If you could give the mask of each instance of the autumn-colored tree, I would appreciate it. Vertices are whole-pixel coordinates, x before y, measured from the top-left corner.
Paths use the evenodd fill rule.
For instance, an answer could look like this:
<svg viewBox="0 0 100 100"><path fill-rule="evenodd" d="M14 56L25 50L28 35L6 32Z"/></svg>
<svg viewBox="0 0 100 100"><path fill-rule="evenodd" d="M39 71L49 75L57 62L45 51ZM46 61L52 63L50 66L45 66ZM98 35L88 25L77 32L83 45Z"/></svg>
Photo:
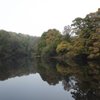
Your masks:
<svg viewBox="0 0 100 100"><path fill-rule="evenodd" d="M49 29L48 31L43 33L40 40L38 47L38 51L41 56L47 56L45 57L52 56L56 55L56 48L57 46L60 42L62 38L62 36L58 30L54 29Z"/></svg>
<svg viewBox="0 0 100 100"><path fill-rule="evenodd" d="M63 55L61 54L65 54L70 51L71 47L71 44L69 42L63 41L59 44L58 45L56 49L56 51L57 53Z"/></svg>

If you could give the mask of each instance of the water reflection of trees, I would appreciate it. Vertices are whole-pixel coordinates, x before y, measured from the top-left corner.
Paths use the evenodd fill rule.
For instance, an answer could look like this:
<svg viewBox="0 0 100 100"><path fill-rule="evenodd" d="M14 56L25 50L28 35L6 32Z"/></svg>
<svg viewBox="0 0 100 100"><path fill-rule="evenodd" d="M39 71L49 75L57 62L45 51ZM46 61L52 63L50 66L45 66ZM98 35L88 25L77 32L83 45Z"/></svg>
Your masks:
<svg viewBox="0 0 100 100"><path fill-rule="evenodd" d="M58 84L61 79L60 74L57 72L56 67L56 62L53 60L54 61L50 60L52 61L46 60L40 60L37 67L39 67L37 69L39 70L37 70L40 75L42 79L43 80L47 82L48 84L53 85Z"/></svg>
<svg viewBox="0 0 100 100"><path fill-rule="evenodd" d="M65 79L61 82L63 82L64 89L68 91L72 89L75 91L71 92L72 95L75 100L100 100L100 63L96 61L94 62L93 60L92 62L88 62L87 65L81 65L81 66L77 64L77 66L74 66L70 64L69 66L63 66L58 64L57 67L58 70L61 75L65 77L67 76L67 80ZM70 79L70 78L74 76L74 78Z"/></svg>
<svg viewBox="0 0 100 100"><path fill-rule="evenodd" d="M62 83L64 90L71 92L72 95L75 100L100 100L100 63L96 61L94 61L88 62L84 64L84 62L78 63L80 64L73 62L75 61L68 61L68 63L66 62L57 62L53 64L54 61L49 61L45 62L43 60L41 63L37 63L41 65L38 65L39 69L38 67L38 72L39 72L43 80L48 82L50 85L54 85L58 83L60 81L62 81Z"/></svg>
<svg viewBox="0 0 100 100"><path fill-rule="evenodd" d="M0 80L6 80L6 79L18 76L27 75L31 73L36 73L36 66L32 59L28 58L23 58L15 59L17 58L13 58L5 60L0 60Z"/></svg>
<svg viewBox="0 0 100 100"><path fill-rule="evenodd" d="M80 63L82 64L75 63L74 60L72 64L72 61L67 63L68 62L59 62L53 65L52 65L51 61L47 62L42 62L41 66L39 67L38 65L38 67L43 69L42 73L40 68L39 72L43 80L47 81L50 85L53 84L53 85L59 83L57 82L62 81L62 83L64 90L71 92L72 95L75 100L99 100L100 98L100 63L96 61L94 62L95 61L89 62L86 63L88 64L84 64Z"/></svg>
<svg viewBox="0 0 100 100"><path fill-rule="evenodd" d="M63 87L65 91L69 91L72 95L75 100L100 100L100 63L96 61L88 62L84 64L80 63L79 64L73 61L59 62L52 60L44 60L38 59L38 60L26 58L21 58L19 59L10 59L6 61L0 61L0 80L5 80L12 77L18 76L27 75L31 73L39 73L43 81L45 81L50 85L55 85L59 83L60 82L62 82Z"/></svg>

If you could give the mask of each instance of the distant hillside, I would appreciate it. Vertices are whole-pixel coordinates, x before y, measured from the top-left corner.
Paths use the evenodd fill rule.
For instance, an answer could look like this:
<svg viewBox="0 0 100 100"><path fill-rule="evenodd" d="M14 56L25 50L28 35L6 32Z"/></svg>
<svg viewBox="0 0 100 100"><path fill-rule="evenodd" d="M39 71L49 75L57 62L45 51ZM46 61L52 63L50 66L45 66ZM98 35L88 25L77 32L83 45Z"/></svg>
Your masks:
<svg viewBox="0 0 100 100"><path fill-rule="evenodd" d="M38 42L39 37L35 37L27 35L26 35L19 33L12 32L8 32L4 30L0 30L0 58L3 59L7 59L11 57L19 57L28 56L32 56L32 55L35 51L37 40Z"/></svg>

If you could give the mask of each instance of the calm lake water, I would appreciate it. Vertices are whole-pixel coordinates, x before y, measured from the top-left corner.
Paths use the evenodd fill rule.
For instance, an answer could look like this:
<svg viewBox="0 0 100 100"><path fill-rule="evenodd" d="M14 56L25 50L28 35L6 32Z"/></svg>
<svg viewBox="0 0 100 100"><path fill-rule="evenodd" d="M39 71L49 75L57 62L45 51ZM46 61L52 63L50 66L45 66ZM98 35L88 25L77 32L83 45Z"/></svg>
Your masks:
<svg viewBox="0 0 100 100"><path fill-rule="evenodd" d="M26 58L22 58L24 59L10 59L5 61L5 60L0 61L0 100L100 100L100 64L96 62L85 62L85 64L82 62L77 63L77 61L72 61L60 62L52 60L44 61L46 60L37 60Z"/></svg>

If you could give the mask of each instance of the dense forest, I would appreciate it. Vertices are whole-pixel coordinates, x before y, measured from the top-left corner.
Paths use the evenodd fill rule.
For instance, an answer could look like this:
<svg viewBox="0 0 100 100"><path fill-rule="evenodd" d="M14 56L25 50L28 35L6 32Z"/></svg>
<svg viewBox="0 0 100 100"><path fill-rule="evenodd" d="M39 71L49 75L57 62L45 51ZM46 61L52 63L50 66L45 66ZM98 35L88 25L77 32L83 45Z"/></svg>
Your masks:
<svg viewBox="0 0 100 100"><path fill-rule="evenodd" d="M28 35L24 35L20 33L8 32L4 30L0 30L0 59L9 59L15 57L13 58L18 58L27 56L31 56L30 57L34 55L34 54L36 43L37 42L39 38L37 37L33 37Z"/></svg>
<svg viewBox="0 0 100 100"><path fill-rule="evenodd" d="M62 34L59 30L55 29L50 29L47 31L43 33L41 37L35 37L27 35L22 34L20 33L8 32L4 30L0 30L0 58L7 59L8 59L11 57L15 57L34 56L46 58L50 58L52 57L59 58L63 59L62 58L66 59L70 57L70 58L77 57L82 57L86 59L99 59L100 57L100 7L97 12L88 14L85 18L79 18L81 17L76 18L73 20L71 25L69 25L65 26L63 31Z"/></svg>
<svg viewBox="0 0 100 100"><path fill-rule="evenodd" d="M5 80L18 76L26 75L34 73L39 73L40 77L41 76L42 80L46 81L49 85L55 85L61 82L65 91L70 91L71 89L75 90L71 93L74 99L77 100L100 100L100 7L96 12L86 15L86 17L82 18L78 17L73 20L71 25L69 25L65 26L63 32L58 31L60 30L54 29L50 29L45 32L40 36L42 37L37 37L26 35L21 33L9 32L4 30L0 30L0 81ZM43 59L46 58L45 60Z"/></svg>
<svg viewBox="0 0 100 100"><path fill-rule="evenodd" d="M65 26L63 31L62 33L60 32L56 29L50 29L46 32L43 33L39 41L37 49L37 54L41 56L42 57L54 57L63 58L65 59L71 57L85 57L87 59L99 59L100 57L100 7L97 12L88 14L85 18L79 18L81 17L76 18L73 20L71 25L69 25Z"/></svg>

